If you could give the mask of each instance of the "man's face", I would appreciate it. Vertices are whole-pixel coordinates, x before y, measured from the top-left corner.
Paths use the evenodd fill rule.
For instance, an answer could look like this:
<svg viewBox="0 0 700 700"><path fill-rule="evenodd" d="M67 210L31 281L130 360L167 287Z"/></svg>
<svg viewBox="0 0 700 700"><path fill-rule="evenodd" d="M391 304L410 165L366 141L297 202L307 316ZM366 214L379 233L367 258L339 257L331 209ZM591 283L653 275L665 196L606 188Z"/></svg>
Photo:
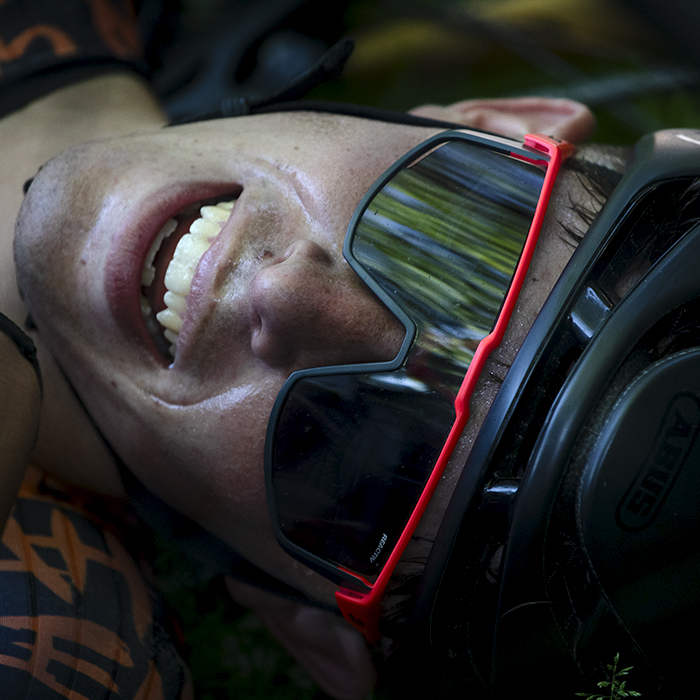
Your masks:
<svg viewBox="0 0 700 700"><path fill-rule="evenodd" d="M75 147L47 164L31 186L20 216L16 246L20 284L40 331L113 449L151 490L229 542L252 561L305 589L314 589L306 572L285 558L271 534L264 492L263 451L268 415L280 387L293 370L314 366L392 358L402 341L402 328L356 277L342 257L342 242L351 215L368 187L397 158L437 130L333 116L289 113L204 123ZM140 307L144 296L156 312L163 307L163 279L176 242L185 235L202 202L235 202L210 246L185 259L194 271L173 358L163 348L161 326L147 324ZM145 261L159 232L173 218L177 226L155 259L155 282L144 288L142 278Z"/></svg>

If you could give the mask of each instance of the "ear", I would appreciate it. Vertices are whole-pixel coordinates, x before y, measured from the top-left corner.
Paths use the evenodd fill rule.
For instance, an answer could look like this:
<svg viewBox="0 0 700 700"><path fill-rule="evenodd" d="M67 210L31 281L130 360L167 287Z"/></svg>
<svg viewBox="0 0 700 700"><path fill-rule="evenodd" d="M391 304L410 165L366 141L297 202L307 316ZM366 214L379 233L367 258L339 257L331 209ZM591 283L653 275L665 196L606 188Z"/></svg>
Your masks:
<svg viewBox="0 0 700 700"><path fill-rule="evenodd" d="M252 609L267 628L287 650L306 670L322 690L338 700L361 700L368 697L376 681L375 669L366 645L360 634L346 623L342 618L330 612L286 600L230 578L226 578L227 589L237 602Z"/></svg>
<svg viewBox="0 0 700 700"><path fill-rule="evenodd" d="M589 108L574 100L537 97L473 100L462 101L448 106L427 105L411 110L411 114L455 122L464 126L477 128L510 137L521 138L527 133L539 133L577 143L589 138L595 127L595 118Z"/></svg>

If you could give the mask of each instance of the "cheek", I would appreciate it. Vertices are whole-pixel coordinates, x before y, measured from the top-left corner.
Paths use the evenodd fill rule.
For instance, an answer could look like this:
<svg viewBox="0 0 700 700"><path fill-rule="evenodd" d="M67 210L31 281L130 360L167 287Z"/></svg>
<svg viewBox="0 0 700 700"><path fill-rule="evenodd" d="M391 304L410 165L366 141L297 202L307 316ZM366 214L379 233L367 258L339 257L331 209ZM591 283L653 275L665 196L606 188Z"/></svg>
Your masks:
<svg viewBox="0 0 700 700"><path fill-rule="evenodd" d="M276 382L261 380L253 384L233 389L224 394L190 406L171 406L151 397L127 398L114 393L108 402L95 394L87 400L90 411L112 446L136 475L151 491L207 528L228 539L229 531L267 522L263 461L265 437L269 413L278 389Z"/></svg>

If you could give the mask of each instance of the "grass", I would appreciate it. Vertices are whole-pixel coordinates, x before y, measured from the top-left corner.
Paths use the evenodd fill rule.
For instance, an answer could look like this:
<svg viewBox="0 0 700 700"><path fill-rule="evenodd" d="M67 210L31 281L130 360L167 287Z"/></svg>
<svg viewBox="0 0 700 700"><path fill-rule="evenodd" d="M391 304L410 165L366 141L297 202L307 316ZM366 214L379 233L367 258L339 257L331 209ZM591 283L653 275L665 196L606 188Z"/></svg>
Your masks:
<svg viewBox="0 0 700 700"><path fill-rule="evenodd" d="M626 688L627 678L633 667L618 668L619 662L619 653L617 653L612 664L608 664L607 668L610 673L608 680L601 681L597 683L597 687L605 693L592 695L586 693L577 693L577 696L583 697L587 700L619 700L623 698L637 697L641 697L641 693Z"/></svg>

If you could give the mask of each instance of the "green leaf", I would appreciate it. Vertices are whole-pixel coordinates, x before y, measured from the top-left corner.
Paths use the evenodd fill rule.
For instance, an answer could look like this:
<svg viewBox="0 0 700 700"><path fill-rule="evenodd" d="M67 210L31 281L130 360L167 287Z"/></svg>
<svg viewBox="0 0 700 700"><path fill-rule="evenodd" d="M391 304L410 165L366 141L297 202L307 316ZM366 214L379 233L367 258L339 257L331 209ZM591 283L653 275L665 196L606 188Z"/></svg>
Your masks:
<svg viewBox="0 0 700 700"><path fill-rule="evenodd" d="M611 672L611 676L610 680L604 680L597 683L597 687L603 689L610 688L610 693L605 695L588 695L584 693L575 694L580 697L585 697L589 700L619 700L623 698L634 697L641 697L641 693L631 690L626 690L626 680L622 680L622 677L627 675L632 670L633 666L626 667L620 670L617 668L619 661L619 652L614 657L613 663L607 665L607 669Z"/></svg>

